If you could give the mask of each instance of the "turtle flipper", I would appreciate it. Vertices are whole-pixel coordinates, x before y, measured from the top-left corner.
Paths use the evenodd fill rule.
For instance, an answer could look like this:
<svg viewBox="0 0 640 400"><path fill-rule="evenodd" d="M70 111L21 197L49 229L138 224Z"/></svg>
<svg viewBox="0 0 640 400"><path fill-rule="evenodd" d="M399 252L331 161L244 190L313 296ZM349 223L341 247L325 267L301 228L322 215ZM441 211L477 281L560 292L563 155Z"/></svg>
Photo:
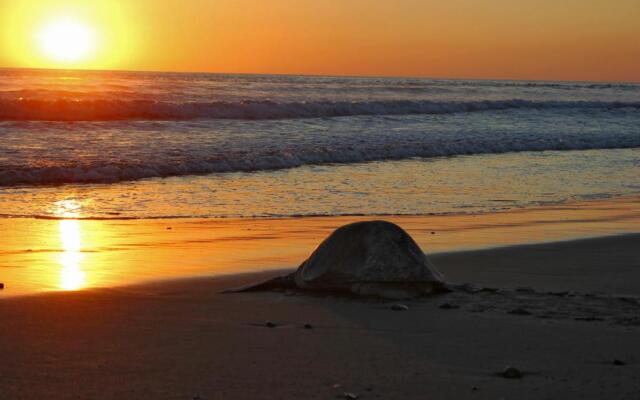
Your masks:
<svg viewBox="0 0 640 400"><path fill-rule="evenodd" d="M260 283L241 287L237 288L226 289L221 293L237 293L257 291L267 291L287 289L295 289L296 287L294 279L293 274L288 274L288 275L276 277Z"/></svg>

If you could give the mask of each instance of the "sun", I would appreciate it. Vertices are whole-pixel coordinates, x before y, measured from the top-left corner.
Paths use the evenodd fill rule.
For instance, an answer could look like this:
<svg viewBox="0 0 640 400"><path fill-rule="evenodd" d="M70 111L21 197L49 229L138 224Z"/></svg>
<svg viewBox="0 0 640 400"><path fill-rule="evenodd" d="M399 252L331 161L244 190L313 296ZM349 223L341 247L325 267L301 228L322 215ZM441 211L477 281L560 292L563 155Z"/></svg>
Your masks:
<svg viewBox="0 0 640 400"><path fill-rule="evenodd" d="M87 58L95 47L95 34L89 26L79 21L67 18L63 18L46 23L40 30L38 36L40 48L43 53L52 60L62 62L74 62L81 61Z"/></svg>

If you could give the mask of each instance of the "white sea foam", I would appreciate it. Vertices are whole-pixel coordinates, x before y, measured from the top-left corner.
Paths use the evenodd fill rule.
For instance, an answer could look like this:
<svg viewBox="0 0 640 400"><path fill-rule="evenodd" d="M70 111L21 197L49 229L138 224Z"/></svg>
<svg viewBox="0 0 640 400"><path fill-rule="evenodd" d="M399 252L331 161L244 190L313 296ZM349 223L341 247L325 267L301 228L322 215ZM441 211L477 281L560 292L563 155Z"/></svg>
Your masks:
<svg viewBox="0 0 640 400"><path fill-rule="evenodd" d="M464 140L453 138L447 141L440 138L426 139L419 143L408 141L383 141L355 147L338 143L332 146L300 148L293 151L289 148L254 150L250 152L222 152L211 157L202 154L198 159L192 156L179 162L159 159L150 153L143 164L136 160L119 160L115 162L107 160L91 164L68 162L58 166L25 165L17 166L6 166L0 170L0 186L33 185L52 185L68 183L109 183L147 178L207 174L211 173L261 171L292 168L305 165L344 164L386 160L395 160L419 157L423 158L477 154L496 154L527 151L633 148L640 147L640 135L615 136L603 135L587 137L552 137L527 135L522 137L512 137L510 141L496 140L486 137Z"/></svg>

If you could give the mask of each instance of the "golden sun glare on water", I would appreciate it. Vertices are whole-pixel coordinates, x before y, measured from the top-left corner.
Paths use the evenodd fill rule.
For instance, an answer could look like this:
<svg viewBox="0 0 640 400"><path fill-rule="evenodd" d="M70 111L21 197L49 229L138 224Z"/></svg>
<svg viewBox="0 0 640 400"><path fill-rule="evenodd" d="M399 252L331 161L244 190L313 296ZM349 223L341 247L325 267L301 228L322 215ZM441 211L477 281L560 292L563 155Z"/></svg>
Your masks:
<svg viewBox="0 0 640 400"><path fill-rule="evenodd" d="M95 34L89 26L77 20L67 18L54 20L47 23L40 29L38 36L41 51L49 58L56 61L67 62L81 61L87 58L95 48Z"/></svg>

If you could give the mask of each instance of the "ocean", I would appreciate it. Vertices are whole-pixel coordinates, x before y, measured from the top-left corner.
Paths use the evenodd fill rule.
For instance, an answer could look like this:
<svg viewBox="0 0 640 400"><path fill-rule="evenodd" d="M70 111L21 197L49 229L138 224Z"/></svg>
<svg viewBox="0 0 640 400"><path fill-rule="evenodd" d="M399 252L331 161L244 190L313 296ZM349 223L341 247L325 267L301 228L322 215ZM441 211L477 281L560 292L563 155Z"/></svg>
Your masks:
<svg viewBox="0 0 640 400"><path fill-rule="evenodd" d="M443 80L415 78L340 77L2 69L0 73L0 213L2 217L79 218L97 219L271 217L354 215L428 215L490 212L517 208L638 194L640 190L640 84L482 80Z"/></svg>

